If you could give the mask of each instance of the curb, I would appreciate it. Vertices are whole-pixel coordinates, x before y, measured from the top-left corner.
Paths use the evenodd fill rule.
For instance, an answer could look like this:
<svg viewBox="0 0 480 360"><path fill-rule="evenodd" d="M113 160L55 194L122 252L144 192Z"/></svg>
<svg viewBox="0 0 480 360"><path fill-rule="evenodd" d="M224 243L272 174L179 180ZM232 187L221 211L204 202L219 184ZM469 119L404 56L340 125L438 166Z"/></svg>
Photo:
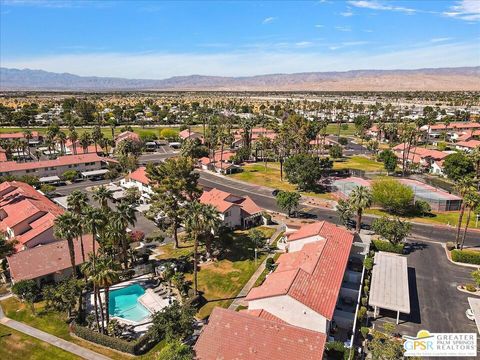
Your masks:
<svg viewBox="0 0 480 360"><path fill-rule="evenodd" d="M445 253L448 260L449 261L453 264L458 266L467 267L474 269L480 269L480 265L470 264L456 262L452 260L449 252L447 249L445 244L442 244L442 246L445 250ZM473 293L467 292L471 294Z"/></svg>

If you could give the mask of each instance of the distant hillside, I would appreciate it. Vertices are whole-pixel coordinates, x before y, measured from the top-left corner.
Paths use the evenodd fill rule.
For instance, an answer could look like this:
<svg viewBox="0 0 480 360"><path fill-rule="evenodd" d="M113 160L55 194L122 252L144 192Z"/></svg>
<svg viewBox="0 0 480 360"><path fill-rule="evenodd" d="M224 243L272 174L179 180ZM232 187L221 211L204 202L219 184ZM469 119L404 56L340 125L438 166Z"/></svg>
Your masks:
<svg viewBox="0 0 480 360"><path fill-rule="evenodd" d="M397 91L420 90L443 91L466 90L480 90L480 67L460 67L456 68L422 69L414 70L358 70L342 72L317 72L290 74L276 74L245 77L228 77L193 75L187 76L179 76L161 80L152 80L80 76L67 73L56 73L40 70L0 68L0 90L53 90L68 91L147 90L197 90L240 91L244 90L261 91L300 91L304 90L315 91Z"/></svg>

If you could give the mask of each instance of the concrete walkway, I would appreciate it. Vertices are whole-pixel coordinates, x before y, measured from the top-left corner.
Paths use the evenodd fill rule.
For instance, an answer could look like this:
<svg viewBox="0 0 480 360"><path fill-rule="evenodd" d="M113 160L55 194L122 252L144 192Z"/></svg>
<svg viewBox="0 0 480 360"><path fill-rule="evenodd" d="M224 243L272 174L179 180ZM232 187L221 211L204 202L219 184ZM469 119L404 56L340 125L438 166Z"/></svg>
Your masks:
<svg viewBox="0 0 480 360"><path fill-rule="evenodd" d="M247 296L248 292L253 288L255 283L260 276L263 272L265 268L266 264L268 258L272 258L275 254L269 254L266 259L262 262L255 272L245 285L237 295L235 300L230 304L229 309L234 310L239 306L246 306L247 304L243 299ZM268 244L272 244L279 234L283 232L284 227L282 225L278 225L275 232L269 239Z"/></svg>
<svg viewBox="0 0 480 360"><path fill-rule="evenodd" d="M0 323L8 327L33 337L57 347L87 360L108 360L110 358L80 346L57 337L25 324L11 319L5 316L0 305Z"/></svg>

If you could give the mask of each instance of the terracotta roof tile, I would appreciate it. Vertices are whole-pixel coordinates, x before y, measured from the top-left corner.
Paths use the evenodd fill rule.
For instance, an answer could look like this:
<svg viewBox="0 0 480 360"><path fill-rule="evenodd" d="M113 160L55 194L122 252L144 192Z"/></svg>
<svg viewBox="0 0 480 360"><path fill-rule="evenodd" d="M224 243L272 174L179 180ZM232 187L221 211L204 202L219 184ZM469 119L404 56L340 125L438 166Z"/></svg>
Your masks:
<svg viewBox="0 0 480 360"><path fill-rule="evenodd" d="M51 167L63 166L87 163L91 162L95 162L108 161L108 159L100 157L95 153L88 153L90 154L75 155L71 155L61 156L56 159L52 160L47 160L28 162L18 163L14 161L0 162L0 172L8 172L25 170L46 168Z"/></svg>
<svg viewBox="0 0 480 360"><path fill-rule="evenodd" d="M140 167L126 176L127 179L132 179L137 181L145 185L149 185L150 181L150 180L147 176L146 171L146 167Z"/></svg>
<svg viewBox="0 0 480 360"><path fill-rule="evenodd" d="M325 334L269 320L244 313L218 308L213 309L208 325L204 328L194 348L197 360L272 360L291 360L295 359L310 360L322 360L326 338Z"/></svg>

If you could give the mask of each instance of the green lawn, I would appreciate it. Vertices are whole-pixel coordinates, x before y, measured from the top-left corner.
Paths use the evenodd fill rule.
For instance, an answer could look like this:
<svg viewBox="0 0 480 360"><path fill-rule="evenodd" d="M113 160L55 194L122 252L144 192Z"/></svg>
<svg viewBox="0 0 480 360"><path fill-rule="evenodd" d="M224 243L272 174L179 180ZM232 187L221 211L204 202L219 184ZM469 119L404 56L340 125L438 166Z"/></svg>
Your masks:
<svg viewBox="0 0 480 360"><path fill-rule="evenodd" d="M208 316L215 306L228 307L235 297L251 277L258 267L267 256L263 253L259 253L256 263L254 259L254 247L247 235L248 231L236 231L226 236L225 241L227 245L226 250L220 257L218 261L207 263L200 266L200 270L198 274L198 286L204 297L208 302L198 310L197 317L202 319ZM164 253L158 258L165 259L170 259L193 254L193 246L192 242L184 242L179 249L174 249L172 244L168 244L162 247ZM266 237L270 237L276 230L266 227L257 227L263 232ZM193 279L193 273L188 273L185 278L190 281ZM200 251L204 251L204 247L200 246Z"/></svg>
<svg viewBox="0 0 480 360"><path fill-rule="evenodd" d="M454 227L456 226L458 221L459 215L459 211L453 211L451 212L434 212L429 216L422 217L416 216L409 216L407 215L403 217L410 221L427 223L434 224L450 225ZM364 213L371 214L381 216L392 216L385 211L381 209L367 209ZM475 227L475 219L473 215L472 215L469 223L469 227L472 228L480 229L480 221L477 227ZM466 213L462 220L462 226L466 225Z"/></svg>
<svg viewBox="0 0 480 360"><path fill-rule="evenodd" d="M296 191L296 186L288 182L285 177L285 172L283 181L280 180L280 167L279 163L268 163L266 171L263 163L257 163L255 164L246 164L242 167L243 171L229 175L229 176L238 180L261 186L264 186L285 191ZM328 199L332 199L331 194L327 194L308 192L303 192L304 195Z"/></svg>
<svg viewBox="0 0 480 360"><path fill-rule="evenodd" d="M343 124L341 128L340 136L350 136L355 134L355 125L351 123ZM337 135L338 133L338 124L331 123L327 125L327 129L326 130L327 134ZM343 125L344 126L348 124L348 129L343 129Z"/></svg>
<svg viewBox="0 0 480 360"><path fill-rule="evenodd" d="M8 359L15 360L19 359L42 360L49 360L53 359L64 360L82 359L75 355L42 341L24 334L0 324L0 359Z"/></svg>
<svg viewBox="0 0 480 360"><path fill-rule="evenodd" d="M338 170L343 169L356 169L365 171L369 172L374 171L385 171L383 163L379 162L363 156L353 156L334 162L333 168Z"/></svg>
<svg viewBox="0 0 480 360"><path fill-rule="evenodd" d="M136 126L138 127L132 127L134 132L140 135L155 135L159 138L161 130L166 129L170 129L179 132L179 127L161 127L143 128ZM12 127L0 127L0 133L7 133L22 132L27 128ZM112 138L111 129L110 127L105 127L105 126L101 128L102 132L105 137L110 139ZM90 132L92 131L93 127L75 127L79 135L87 131ZM45 134L48 128L44 127L31 127L27 129L29 129L33 131L37 131L41 134ZM122 126L117 126L115 129L115 135L118 135L121 131ZM60 129L68 134L68 128L62 128Z"/></svg>
<svg viewBox="0 0 480 360"><path fill-rule="evenodd" d="M32 314L29 307L15 298L14 296L0 302L6 316L12 319L22 322L63 339L104 355L113 359L124 360L130 359L153 360L156 354L163 346L163 342L158 344L146 354L142 356L135 357L102 347L81 339L70 336L68 325L65 321L64 315L54 312L46 312L44 309L44 302L35 303L36 315ZM56 359L54 356L48 359ZM0 359L4 359L1 355ZM29 357L24 358L29 360Z"/></svg>

